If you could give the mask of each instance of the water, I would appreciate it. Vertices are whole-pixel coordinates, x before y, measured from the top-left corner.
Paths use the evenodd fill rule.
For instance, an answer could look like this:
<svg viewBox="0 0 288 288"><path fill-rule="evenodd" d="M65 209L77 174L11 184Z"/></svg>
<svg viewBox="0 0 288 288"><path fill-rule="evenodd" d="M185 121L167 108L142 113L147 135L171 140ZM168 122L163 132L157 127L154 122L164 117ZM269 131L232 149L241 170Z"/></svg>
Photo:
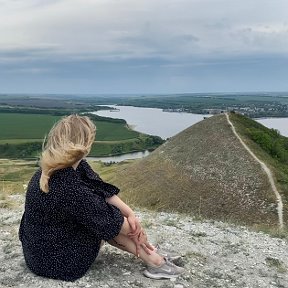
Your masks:
<svg viewBox="0 0 288 288"><path fill-rule="evenodd" d="M163 112L162 109L152 108L147 108L128 106L122 106L108 105L120 110L116 112L112 112L108 110L101 110L94 113L98 115L107 117L125 119L130 127L140 132L159 136L165 139L173 136L194 124L200 121L205 117L209 117L212 115L207 115L188 113L167 112ZM265 118L261 119L254 119L269 128L277 129L282 135L288 137L288 118ZM119 162L128 159L132 159L141 158L146 156L150 153L147 151L141 152L131 153L113 157L91 157L92 160L99 160L105 162Z"/></svg>
<svg viewBox="0 0 288 288"><path fill-rule="evenodd" d="M202 120L204 117L210 115L202 115L189 113L163 112L162 109L152 108L146 108L127 106L121 106L109 105L109 106L117 109L117 112L113 112L108 110L103 110L95 112L96 115L107 117L125 119L129 126L134 130L147 134L160 136L161 138L166 139L175 135L181 131ZM110 157L89 157L89 159L108 163L111 162L119 162L125 160L142 158L150 154L146 151L144 152L139 152Z"/></svg>
<svg viewBox="0 0 288 288"><path fill-rule="evenodd" d="M108 110L101 110L94 113L98 115L107 117L125 119L130 127L134 130L151 135L155 135L159 136L164 139L171 137L175 135L181 131L202 120L205 116L207 117L209 115L204 115L189 113L167 112L163 112L162 109L152 108L147 108L127 106L118 106L108 105L120 110L117 112L112 112Z"/></svg>
<svg viewBox="0 0 288 288"><path fill-rule="evenodd" d="M256 121L269 128L273 128L278 130L279 131L281 135L288 137L288 118L265 118L261 119L255 119Z"/></svg>
<svg viewBox="0 0 288 288"><path fill-rule="evenodd" d="M127 106L122 106L108 105L121 110L118 112L111 112L107 110L98 111L94 114L107 117L125 119L130 126L135 130L152 135L156 135L161 137L164 139L175 135L181 131L198 122L211 115L207 115L188 113L164 112L160 109L154 108L146 108ZM277 129L282 135L288 137L288 118L264 118L255 120L269 128Z"/></svg>
<svg viewBox="0 0 288 288"><path fill-rule="evenodd" d="M116 156L104 157L86 157L90 160L95 161L100 161L105 163L116 162L120 162L125 160L136 159L142 158L148 155L149 155L149 151L147 150L143 152L136 152L124 154Z"/></svg>

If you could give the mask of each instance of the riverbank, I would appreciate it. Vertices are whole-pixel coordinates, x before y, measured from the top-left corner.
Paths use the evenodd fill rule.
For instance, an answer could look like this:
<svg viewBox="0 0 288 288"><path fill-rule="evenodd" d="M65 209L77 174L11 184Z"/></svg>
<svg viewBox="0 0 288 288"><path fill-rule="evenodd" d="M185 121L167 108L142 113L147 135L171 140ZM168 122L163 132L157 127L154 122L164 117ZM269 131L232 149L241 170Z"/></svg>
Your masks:
<svg viewBox="0 0 288 288"><path fill-rule="evenodd" d="M127 160L140 159L149 155L151 153L147 150L144 151L128 153L119 155L104 157L86 157L88 161L100 161L106 163L116 163Z"/></svg>
<svg viewBox="0 0 288 288"><path fill-rule="evenodd" d="M152 280L144 277L142 273L145 267L137 258L105 244L101 254L84 277L72 283L42 278L31 273L26 266L17 233L23 209L23 203L24 199L22 195L13 195L14 209L0 209L0 260L1 264L0 275L0 287L28 287L32 288L87 287L108 288L112 287L135 288L195 288L211 288L215 287L222 288L254 288L258 287L265 288L288 287L288 262L287 239L274 238L266 234L249 231L246 227L238 227L221 222L211 221L202 221L181 214L171 213L159 213L137 209L136 212L153 243L158 243L164 248L176 251L183 257L177 264L186 268L185 273L174 281L166 280Z"/></svg>

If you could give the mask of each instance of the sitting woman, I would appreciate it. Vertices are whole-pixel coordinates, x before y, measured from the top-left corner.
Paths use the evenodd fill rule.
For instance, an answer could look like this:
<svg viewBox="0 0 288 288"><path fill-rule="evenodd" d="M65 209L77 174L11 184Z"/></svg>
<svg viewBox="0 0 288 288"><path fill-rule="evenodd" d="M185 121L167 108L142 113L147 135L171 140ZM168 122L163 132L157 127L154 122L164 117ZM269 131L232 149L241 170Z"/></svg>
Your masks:
<svg viewBox="0 0 288 288"><path fill-rule="evenodd" d="M97 256L103 240L116 247L140 257L148 266L143 275L156 279L178 277L184 269L173 264L169 259L169 255L165 257L148 242L147 237L139 221L130 207L125 204L117 195L120 189L110 184L106 183L97 175L83 158L88 155L96 134L96 128L92 121L86 116L72 115L64 118L54 125L49 134L41 158L41 168L35 172L28 186L25 204L25 210L20 224L19 235L22 244L25 261L30 270L40 276L68 281L73 281L83 276L87 271Z"/></svg>

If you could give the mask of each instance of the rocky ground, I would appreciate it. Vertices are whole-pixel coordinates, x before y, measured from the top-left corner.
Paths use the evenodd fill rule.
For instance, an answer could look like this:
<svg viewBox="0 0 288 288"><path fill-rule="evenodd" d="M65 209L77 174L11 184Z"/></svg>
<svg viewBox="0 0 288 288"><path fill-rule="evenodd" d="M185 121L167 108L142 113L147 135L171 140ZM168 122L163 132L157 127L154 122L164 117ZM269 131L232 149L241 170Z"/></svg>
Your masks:
<svg viewBox="0 0 288 288"><path fill-rule="evenodd" d="M66 282L47 279L33 275L27 268L24 261L17 233L23 207L23 199L19 196L20 208L0 209L0 287L21 287L38 288L43 287L47 288L66 287L95 287L99 288L122 287L132 288L141 287L177 288L192 287L202 288L213 287L239 287L243 288L270 287L288 287L288 258L287 239L273 238L262 233L250 232L247 228L232 226L221 222L209 221L199 221L183 215L171 213L159 213L144 211L137 212L153 243L160 243L164 248L176 251L183 256L177 265L185 267L186 271L182 276L173 281L169 280L152 280L144 277L141 272L146 268L137 258L115 249L109 245L105 245L99 257L85 276L75 282Z"/></svg>

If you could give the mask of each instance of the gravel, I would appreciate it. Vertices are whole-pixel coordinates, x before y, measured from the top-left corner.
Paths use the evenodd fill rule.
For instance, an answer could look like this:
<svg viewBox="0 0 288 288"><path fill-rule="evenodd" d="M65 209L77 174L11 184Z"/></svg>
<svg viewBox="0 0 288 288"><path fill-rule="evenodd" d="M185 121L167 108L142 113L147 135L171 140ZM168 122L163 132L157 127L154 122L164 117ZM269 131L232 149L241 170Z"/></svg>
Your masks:
<svg viewBox="0 0 288 288"><path fill-rule="evenodd" d="M243 288L288 287L288 258L287 239L275 238L263 233L249 231L247 227L234 226L226 223L206 220L200 221L185 215L173 213L159 213L140 210L135 210L153 243L159 243L163 248L173 250L184 256L176 263L186 269L183 275L173 280L151 280L142 275L145 266L139 259L106 244L91 268L85 276L74 282L66 282L48 279L36 276L29 271L25 264L18 236L18 229L23 209L23 201L20 196L20 208L8 209L0 209L0 287L27 287L31 288L81 287L95 287L99 288L122 287L132 288L141 287L178 288L195 287L199 288L216 287L239 287Z"/></svg>

